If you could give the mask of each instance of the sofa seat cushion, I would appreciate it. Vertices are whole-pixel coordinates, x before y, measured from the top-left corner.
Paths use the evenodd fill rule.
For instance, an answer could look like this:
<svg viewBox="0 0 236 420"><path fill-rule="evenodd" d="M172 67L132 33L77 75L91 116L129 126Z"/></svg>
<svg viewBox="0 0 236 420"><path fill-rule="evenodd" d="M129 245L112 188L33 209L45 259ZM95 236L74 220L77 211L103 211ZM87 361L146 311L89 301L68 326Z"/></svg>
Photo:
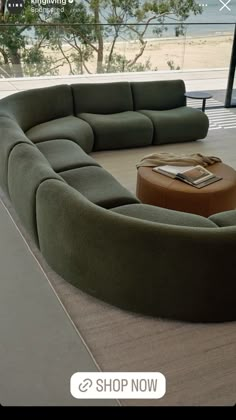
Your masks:
<svg viewBox="0 0 236 420"><path fill-rule="evenodd" d="M68 116L66 117L45 122L35 126L26 132L28 138L35 143L43 142L48 140L52 140L60 138L71 140L79 144L82 149L88 153L92 151L94 142L93 133L91 127L84 121L76 117L72 116Z"/></svg>
<svg viewBox="0 0 236 420"><path fill-rule="evenodd" d="M124 215L148 221L166 224L193 227L213 228L217 228L217 225L212 221L208 219L201 216L196 215L162 208L154 206L142 204L134 204L130 205L127 205L111 209L115 212Z"/></svg>
<svg viewBox="0 0 236 420"><path fill-rule="evenodd" d="M149 117L153 123L154 127L154 137L153 144L160 144L178 142L192 141L204 138L206 137L208 131L209 123L208 117L200 110L184 106L177 108L163 111L147 110L140 110L141 113Z"/></svg>
<svg viewBox="0 0 236 420"><path fill-rule="evenodd" d="M210 220L220 227L223 227L236 226L236 210L230 210L232 211L227 211L220 213L215 214L209 217Z"/></svg>
<svg viewBox="0 0 236 420"><path fill-rule="evenodd" d="M149 145L152 143L153 131L153 125L149 118L136 112L130 111L113 114L109 114L105 115L99 114L84 113L78 114L78 116L89 123L93 130L95 139L94 150L118 149L136 147Z"/></svg>
<svg viewBox="0 0 236 420"><path fill-rule="evenodd" d="M91 166L78 169L76 169L60 173L60 175L67 183L78 191L96 205L106 208L123 205L123 204L138 203L138 200L110 174L105 169L98 167Z"/></svg>
<svg viewBox="0 0 236 420"><path fill-rule="evenodd" d="M46 158L56 172L68 170L73 168L77 168L87 166L99 166L98 163L84 152L79 145L74 142L70 140L62 139L53 140L47 141L40 143L35 144L41 152Z"/></svg>

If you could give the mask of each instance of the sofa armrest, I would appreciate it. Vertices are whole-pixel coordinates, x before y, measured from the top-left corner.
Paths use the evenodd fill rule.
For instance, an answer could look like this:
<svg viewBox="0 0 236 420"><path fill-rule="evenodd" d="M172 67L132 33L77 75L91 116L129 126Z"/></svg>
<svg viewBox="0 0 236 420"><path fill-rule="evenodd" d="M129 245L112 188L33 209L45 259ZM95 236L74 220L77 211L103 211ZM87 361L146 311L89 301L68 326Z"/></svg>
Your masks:
<svg viewBox="0 0 236 420"><path fill-rule="evenodd" d="M80 289L98 298L122 308L145 314L196 321L214 321L235 319L236 313L235 297L236 287L233 274L236 269L235 253L236 249L236 228L201 228L169 225L140 220L115 213L96 206L68 185L56 180L45 180L38 189L36 199L37 226L41 251L52 268L65 279Z"/></svg>

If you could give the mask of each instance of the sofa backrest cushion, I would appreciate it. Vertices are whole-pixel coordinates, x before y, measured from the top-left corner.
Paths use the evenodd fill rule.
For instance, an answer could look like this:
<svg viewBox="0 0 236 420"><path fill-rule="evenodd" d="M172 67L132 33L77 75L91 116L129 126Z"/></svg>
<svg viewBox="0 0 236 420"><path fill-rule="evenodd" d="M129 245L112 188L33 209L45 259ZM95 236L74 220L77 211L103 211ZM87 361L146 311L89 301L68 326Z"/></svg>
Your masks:
<svg viewBox="0 0 236 420"><path fill-rule="evenodd" d="M56 86L29 90L22 92L16 93L1 100L0 107L0 115L7 115L16 120L22 129L26 131L38 124L63 117L73 114L73 102L71 88L69 85L60 85Z"/></svg>
<svg viewBox="0 0 236 420"><path fill-rule="evenodd" d="M184 95L185 91L185 83L181 80L166 80L164 81L158 81L136 82L131 83L133 97L134 109L137 110L166 110L180 107L186 105L186 99Z"/></svg>
<svg viewBox="0 0 236 420"><path fill-rule="evenodd" d="M73 94L74 102L74 107L75 115L82 113L105 114L110 114L133 110L132 94L130 84L127 82L114 82L112 83L95 83L81 84L71 85Z"/></svg>
<svg viewBox="0 0 236 420"><path fill-rule="evenodd" d="M15 146L9 157L8 170L8 185L10 198L22 222L37 244L38 243L38 239L36 217L36 193L40 184L47 179L57 179L64 183L64 181L60 176L55 173L46 159L37 148L36 146L22 143Z"/></svg>
<svg viewBox="0 0 236 420"><path fill-rule="evenodd" d="M8 159L12 149L18 144L21 143L32 144L30 140L26 137L24 133L15 120L10 118L6 116L0 116L0 185L7 194L8 192Z"/></svg>

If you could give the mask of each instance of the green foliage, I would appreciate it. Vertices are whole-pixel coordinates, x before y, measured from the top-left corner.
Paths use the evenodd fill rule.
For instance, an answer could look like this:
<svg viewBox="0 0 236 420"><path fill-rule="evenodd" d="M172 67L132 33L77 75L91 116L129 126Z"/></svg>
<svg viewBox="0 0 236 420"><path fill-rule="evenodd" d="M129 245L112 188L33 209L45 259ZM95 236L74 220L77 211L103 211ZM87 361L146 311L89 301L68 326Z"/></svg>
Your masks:
<svg viewBox="0 0 236 420"><path fill-rule="evenodd" d="M53 58L48 56L41 50L36 46L34 46L29 49L25 49L22 55L22 60L24 64L24 76L31 76L39 75L37 76L46 75L58 75L59 67L63 65L62 62L59 66L55 66L55 62Z"/></svg>
<svg viewBox="0 0 236 420"><path fill-rule="evenodd" d="M176 19L176 36L182 35L184 28L182 22L192 13L201 13L201 9L196 0L75 0L76 2L63 7L60 12L55 13L47 12L47 8L43 13L32 12L30 0L26 0L26 7L21 15L8 15L0 28L0 77L6 77L30 75L57 74L59 68L64 64L68 64L70 74L83 73L89 73L93 71L102 72L135 71L151 70L150 58L143 63L139 63L146 47L146 38L152 34L159 37L166 29L165 23L167 16ZM124 55L119 53L116 47L119 41L128 42L135 39L138 49L132 60L128 60ZM60 52L60 58L55 61L48 53L49 49ZM17 26L17 23L29 25L38 22L44 23L45 26L30 28L26 26ZM47 23L52 23L59 26L50 27ZM8 23L14 23L16 26L7 26ZM171 69L171 61L168 64Z"/></svg>
<svg viewBox="0 0 236 420"><path fill-rule="evenodd" d="M17 77L25 75L24 68L24 61L27 56L29 56L26 63L28 66L30 58L29 49L31 47L35 51L36 46L32 46L32 39L30 36L30 28L26 25L30 25L39 19L39 16L32 12L31 7L30 0L26 0L24 10L20 15L6 14L4 21L1 22L0 33L0 77ZM32 53L32 63L36 58L35 54ZM41 57L42 66L43 64L44 56L42 52ZM35 66L37 69L38 57ZM8 26L9 24L13 26Z"/></svg>
<svg viewBox="0 0 236 420"><path fill-rule="evenodd" d="M150 59L146 60L147 61L143 64L141 63L137 63L131 66L130 67L130 62L126 57L125 55L114 53L108 67L108 56L105 57L105 67L107 70L107 72L114 73L119 72L117 73L124 72L139 72L151 70L151 66Z"/></svg>
<svg viewBox="0 0 236 420"><path fill-rule="evenodd" d="M167 63L168 67L169 65L170 70L180 70L180 66L175 66L175 64L173 60L168 60Z"/></svg>

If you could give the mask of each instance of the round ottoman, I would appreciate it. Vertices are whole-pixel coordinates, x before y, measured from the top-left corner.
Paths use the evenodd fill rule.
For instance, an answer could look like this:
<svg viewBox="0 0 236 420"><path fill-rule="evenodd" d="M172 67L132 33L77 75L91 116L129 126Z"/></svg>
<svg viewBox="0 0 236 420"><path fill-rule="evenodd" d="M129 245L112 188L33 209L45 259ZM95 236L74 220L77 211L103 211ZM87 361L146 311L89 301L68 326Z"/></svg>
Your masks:
<svg viewBox="0 0 236 420"><path fill-rule="evenodd" d="M183 182L158 173L154 172L151 167L141 167L138 169L137 184L137 188L136 192L138 197L142 203L149 204L170 209L197 214L207 217L213 214L236 208L236 171L229 166L222 163L217 163L206 168L224 179L199 189L193 187Z"/></svg>

